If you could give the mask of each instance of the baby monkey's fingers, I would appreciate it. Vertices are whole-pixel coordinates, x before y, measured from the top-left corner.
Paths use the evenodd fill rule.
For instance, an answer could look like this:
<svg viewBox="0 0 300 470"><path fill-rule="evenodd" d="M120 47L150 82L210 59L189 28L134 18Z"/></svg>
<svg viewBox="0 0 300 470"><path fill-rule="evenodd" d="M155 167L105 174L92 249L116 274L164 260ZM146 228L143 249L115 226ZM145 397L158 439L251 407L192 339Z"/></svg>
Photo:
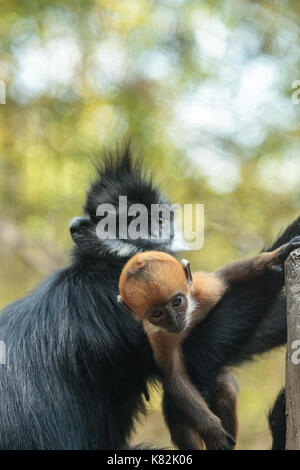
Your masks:
<svg viewBox="0 0 300 470"><path fill-rule="evenodd" d="M206 449L207 450L233 450L235 446L236 443L234 439L231 435L224 431L220 434L219 435L205 441Z"/></svg>
<svg viewBox="0 0 300 470"><path fill-rule="evenodd" d="M284 263L287 258L288 258L289 254L298 248L300 248L300 236L296 236L298 237L294 237L291 241L279 248L278 257L279 264L280 263Z"/></svg>
<svg viewBox="0 0 300 470"><path fill-rule="evenodd" d="M233 436L228 433L227 434L227 438L228 444L230 448L229 450L231 450L235 447L236 443L235 438L234 440Z"/></svg>
<svg viewBox="0 0 300 470"><path fill-rule="evenodd" d="M206 450L233 450L235 445L235 441L232 435L227 432L223 427L218 417L213 421L213 425L209 427L210 428L201 433L201 436L205 442Z"/></svg>

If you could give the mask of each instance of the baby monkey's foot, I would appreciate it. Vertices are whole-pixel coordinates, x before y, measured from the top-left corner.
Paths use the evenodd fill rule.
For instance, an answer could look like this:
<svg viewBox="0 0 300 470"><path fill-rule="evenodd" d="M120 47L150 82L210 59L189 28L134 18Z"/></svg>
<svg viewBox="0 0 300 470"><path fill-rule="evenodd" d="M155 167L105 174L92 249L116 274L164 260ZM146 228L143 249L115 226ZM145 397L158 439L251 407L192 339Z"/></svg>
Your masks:
<svg viewBox="0 0 300 470"><path fill-rule="evenodd" d="M190 262L188 260L184 259L181 260L181 265L183 266L186 278L188 283L192 286L193 286L193 282L191 270L190 266Z"/></svg>

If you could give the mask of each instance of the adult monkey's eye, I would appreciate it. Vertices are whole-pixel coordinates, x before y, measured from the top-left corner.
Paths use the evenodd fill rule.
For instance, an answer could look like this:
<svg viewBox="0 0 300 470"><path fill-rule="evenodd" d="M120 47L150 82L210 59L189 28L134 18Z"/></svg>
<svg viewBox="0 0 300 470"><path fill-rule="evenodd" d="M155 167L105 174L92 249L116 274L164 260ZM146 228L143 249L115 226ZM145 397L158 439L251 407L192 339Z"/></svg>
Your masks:
<svg viewBox="0 0 300 470"><path fill-rule="evenodd" d="M174 300L173 298L172 305L175 308L179 307L182 303L182 298L179 296L177 296Z"/></svg>
<svg viewBox="0 0 300 470"><path fill-rule="evenodd" d="M154 318L158 318L162 316L163 315L163 311L158 309L156 310L154 310L151 315Z"/></svg>

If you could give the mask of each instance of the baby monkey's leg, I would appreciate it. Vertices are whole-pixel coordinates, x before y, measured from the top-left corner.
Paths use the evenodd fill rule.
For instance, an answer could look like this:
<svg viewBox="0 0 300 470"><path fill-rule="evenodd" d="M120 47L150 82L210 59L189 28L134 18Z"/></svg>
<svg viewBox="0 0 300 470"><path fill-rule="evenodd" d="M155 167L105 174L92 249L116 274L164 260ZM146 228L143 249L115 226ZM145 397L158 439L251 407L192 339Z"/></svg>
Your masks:
<svg viewBox="0 0 300 470"><path fill-rule="evenodd" d="M291 252L300 247L300 236L294 238L288 243L271 252L264 252L251 259L242 260L231 263L228 264L216 271L216 275L229 285L250 280L263 274L270 268L277 265L283 264Z"/></svg>
<svg viewBox="0 0 300 470"><path fill-rule="evenodd" d="M231 373L225 369L218 377L216 387L213 396L213 402L212 407L214 412L221 420L223 427L229 434L233 436L235 442L237 441L238 431L237 405L238 391L238 387L237 383Z"/></svg>
<svg viewBox="0 0 300 470"><path fill-rule="evenodd" d="M163 399L163 408L165 420L170 432L172 443L180 450L200 450L204 449L204 444L200 437L187 423L184 416L178 408L170 396L168 396L165 391Z"/></svg>

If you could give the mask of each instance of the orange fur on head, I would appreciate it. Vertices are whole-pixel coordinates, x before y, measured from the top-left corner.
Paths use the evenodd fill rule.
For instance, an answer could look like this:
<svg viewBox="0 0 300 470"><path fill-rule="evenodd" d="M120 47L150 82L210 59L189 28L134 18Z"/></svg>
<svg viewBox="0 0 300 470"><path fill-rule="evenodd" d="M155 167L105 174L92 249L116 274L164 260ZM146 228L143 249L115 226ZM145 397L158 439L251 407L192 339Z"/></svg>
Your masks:
<svg viewBox="0 0 300 470"><path fill-rule="evenodd" d="M119 282L119 291L122 299L138 318L143 319L145 311L151 306L159 305L170 298L177 290L187 294L189 290L189 288L182 265L172 256L163 252L151 251L140 253L135 255L127 262L122 271Z"/></svg>

